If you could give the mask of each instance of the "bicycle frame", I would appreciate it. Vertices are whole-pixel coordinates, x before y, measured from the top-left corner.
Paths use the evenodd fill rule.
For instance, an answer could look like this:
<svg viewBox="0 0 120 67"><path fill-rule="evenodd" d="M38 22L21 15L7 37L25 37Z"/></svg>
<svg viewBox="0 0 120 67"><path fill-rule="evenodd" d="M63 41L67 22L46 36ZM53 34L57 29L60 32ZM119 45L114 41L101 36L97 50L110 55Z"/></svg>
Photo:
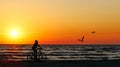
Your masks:
<svg viewBox="0 0 120 67"><path fill-rule="evenodd" d="M40 61L44 62L48 59L47 58L46 54L41 51L42 49L41 48L37 48L37 57L38 55L37 60ZM30 52L29 54L28 52L27 59L27 60L32 61L33 60L34 62L34 54L35 56L34 52Z"/></svg>

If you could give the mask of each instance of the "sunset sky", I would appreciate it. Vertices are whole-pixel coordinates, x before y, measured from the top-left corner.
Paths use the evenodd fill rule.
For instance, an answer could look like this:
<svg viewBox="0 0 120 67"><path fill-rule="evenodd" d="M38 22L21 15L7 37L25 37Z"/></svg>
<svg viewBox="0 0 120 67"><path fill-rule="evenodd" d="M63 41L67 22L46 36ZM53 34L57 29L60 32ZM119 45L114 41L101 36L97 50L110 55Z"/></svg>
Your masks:
<svg viewBox="0 0 120 67"><path fill-rule="evenodd" d="M68 44L77 43L81 44L82 43L76 40L79 38L82 38L82 36L85 36L85 42L83 42L84 44L88 43L97 44L95 43L101 44L105 43L106 44L111 44L113 43L120 44L120 0L0 0L0 44L10 44L14 43L25 44L30 44L34 42L34 40L39 40L40 43L51 44L59 44L63 43ZM97 32L93 34L90 32L95 31Z"/></svg>

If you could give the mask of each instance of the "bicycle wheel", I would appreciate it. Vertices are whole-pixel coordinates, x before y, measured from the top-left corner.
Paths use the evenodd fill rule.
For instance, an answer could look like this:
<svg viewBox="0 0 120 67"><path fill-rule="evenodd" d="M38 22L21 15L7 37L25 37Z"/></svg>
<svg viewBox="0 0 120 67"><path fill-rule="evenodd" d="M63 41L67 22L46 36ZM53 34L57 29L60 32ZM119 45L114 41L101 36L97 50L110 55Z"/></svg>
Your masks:
<svg viewBox="0 0 120 67"><path fill-rule="evenodd" d="M41 52L41 53L38 54L38 60L42 62L43 62L47 61L47 57L46 54Z"/></svg>
<svg viewBox="0 0 120 67"><path fill-rule="evenodd" d="M32 52L28 53L27 58L28 61L33 61L34 59L34 54L35 53Z"/></svg>

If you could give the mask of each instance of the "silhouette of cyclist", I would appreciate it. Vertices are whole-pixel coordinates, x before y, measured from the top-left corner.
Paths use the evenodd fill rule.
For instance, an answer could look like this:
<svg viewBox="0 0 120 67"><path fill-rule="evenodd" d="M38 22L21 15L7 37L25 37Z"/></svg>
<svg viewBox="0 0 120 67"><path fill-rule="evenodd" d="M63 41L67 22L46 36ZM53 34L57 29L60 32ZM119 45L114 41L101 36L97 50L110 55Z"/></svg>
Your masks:
<svg viewBox="0 0 120 67"><path fill-rule="evenodd" d="M34 59L36 62L37 58L37 48L38 48L42 49L40 45L38 45L38 40L35 40L35 42L33 46L32 45L32 49L34 53Z"/></svg>

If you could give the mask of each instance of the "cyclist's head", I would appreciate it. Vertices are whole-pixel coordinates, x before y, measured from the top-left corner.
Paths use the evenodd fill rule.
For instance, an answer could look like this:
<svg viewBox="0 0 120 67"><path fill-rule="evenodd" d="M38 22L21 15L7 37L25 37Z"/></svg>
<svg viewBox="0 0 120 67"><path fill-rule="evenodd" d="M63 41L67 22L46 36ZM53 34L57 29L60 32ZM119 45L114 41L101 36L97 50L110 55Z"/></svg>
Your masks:
<svg viewBox="0 0 120 67"><path fill-rule="evenodd" d="M35 43L38 43L38 40L35 40Z"/></svg>

